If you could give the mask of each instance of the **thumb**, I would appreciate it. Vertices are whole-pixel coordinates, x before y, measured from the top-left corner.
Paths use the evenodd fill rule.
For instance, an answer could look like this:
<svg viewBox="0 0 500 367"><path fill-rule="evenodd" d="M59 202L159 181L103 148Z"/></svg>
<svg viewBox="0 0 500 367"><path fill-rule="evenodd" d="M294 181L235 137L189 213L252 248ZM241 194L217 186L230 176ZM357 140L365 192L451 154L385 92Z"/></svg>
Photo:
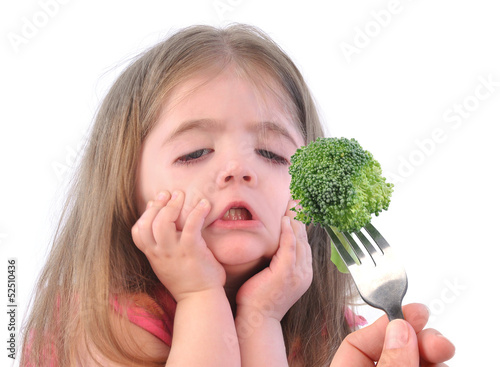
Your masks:
<svg viewBox="0 0 500 367"><path fill-rule="evenodd" d="M409 323L401 319L397 319L390 322L387 327L382 353L377 366L380 367L419 367L419 354L417 337L415 332Z"/></svg>

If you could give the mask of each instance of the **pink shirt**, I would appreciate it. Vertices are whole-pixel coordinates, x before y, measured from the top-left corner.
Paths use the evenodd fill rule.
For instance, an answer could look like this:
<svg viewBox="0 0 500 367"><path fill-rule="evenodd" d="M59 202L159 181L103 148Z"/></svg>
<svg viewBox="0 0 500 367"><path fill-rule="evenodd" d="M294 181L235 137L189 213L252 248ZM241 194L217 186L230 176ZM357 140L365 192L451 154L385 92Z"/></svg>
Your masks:
<svg viewBox="0 0 500 367"><path fill-rule="evenodd" d="M124 295L129 303L125 314L123 308L118 302L116 297L113 304L115 310L122 315L128 317L129 321L156 336L166 344L171 347L173 331L173 322L175 314L176 302L165 289L160 289L154 294L155 300L147 294L138 294ZM364 317L355 314L351 309L346 307L345 316L349 327L353 328L366 325L367 321Z"/></svg>
<svg viewBox="0 0 500 367"><path fill-rule="evenodd" d="M158 338L166 344L171 347L172 341L174 315L175 317L176 302L172 297L165 289L160 287L153 295L152 297L144 293L117 295L112 300L112 305L115 311L121 315L128 318L130 322L142 328ZM364 318L353 313L352 309L346 308L345 316L350 328L364 325L367 323ZM291 359L296 353L296 348L300 348L300 342L292 347ZM50 365L55 366L55 358ZM33 366L29 361L26 366Z"/></svg>
<svg viewBox="0 0 500 367"><path fill-rule="evenodd" d="M115 297L113 304L115 311L129 319L129 321L149 332L171 347L173 331L173 323L176 306L176 302L165 289L160 289L154 293L154 299L150 296L144 293L136 294L128 294L120 296L120 299L126 299L128 303L126 310L123 309L124 305L118 302L118 297Z"/></svg>

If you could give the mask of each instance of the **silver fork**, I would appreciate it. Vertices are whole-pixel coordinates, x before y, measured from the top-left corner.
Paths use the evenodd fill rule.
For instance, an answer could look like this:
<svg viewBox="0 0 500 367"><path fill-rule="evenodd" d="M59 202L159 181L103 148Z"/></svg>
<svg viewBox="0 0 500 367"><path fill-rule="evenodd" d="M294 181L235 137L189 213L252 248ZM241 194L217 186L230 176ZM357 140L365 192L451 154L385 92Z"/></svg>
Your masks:
<svg viewBox="0 0 500 367"><path fill-rule="evenodd" d="M385 312L390 320L398 318L403 319L402 306L402 301L408 287L407 276L404 268L396 257L388 243L373 225L368 223L364 228L380 251L378 251L361 231L353 233L366 250L366 254L348 232L337 232L351 248L357 257L356 261L346 250L341 240L330 227L326 229L341 257L351 274L362 299L368 304Z"/></svg>

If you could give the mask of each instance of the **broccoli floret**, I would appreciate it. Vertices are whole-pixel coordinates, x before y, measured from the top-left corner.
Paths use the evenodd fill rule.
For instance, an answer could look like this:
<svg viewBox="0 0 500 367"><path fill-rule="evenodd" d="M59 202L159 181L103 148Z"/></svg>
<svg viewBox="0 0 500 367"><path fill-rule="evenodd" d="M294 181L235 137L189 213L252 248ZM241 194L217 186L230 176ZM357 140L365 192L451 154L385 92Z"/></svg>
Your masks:
<svg viewBox="0 0 500 367"><path fill-rule="evenodd" d="M357 232L370 221L372 214L378 215L381 211L388 209L393 188L393 184L387 183L382 174L380 165L373 157L371 153L363 149L355 139L339 138L319 138L306 146L299 148L291 158L291 165L289 169L291 176L290 188L292 195L292 199L300 201L300 205L295 210L297 214L296 219L308 224L313 223L342 232Z"/></svg>

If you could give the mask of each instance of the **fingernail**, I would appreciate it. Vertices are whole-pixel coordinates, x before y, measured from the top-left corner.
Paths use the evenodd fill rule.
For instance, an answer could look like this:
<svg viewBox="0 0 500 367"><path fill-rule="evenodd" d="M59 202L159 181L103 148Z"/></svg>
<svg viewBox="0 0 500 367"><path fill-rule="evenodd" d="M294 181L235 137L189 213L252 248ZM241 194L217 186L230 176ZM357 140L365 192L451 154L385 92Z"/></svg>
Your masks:
<svg viewBox="0 0 500 367"><path fill-rule="evenodd" d="M179 195L179 191L175 190L177 191L173 191L171 198L171 200L175 200Z"/></svg>
<svg viewBox="0 0 500 367"><path fill-rule="evenodd" d="M203 200L200 200L199 204L198 202L199 207L204 207L208 205L208 201L205 199L201 199Z"/></svg>
<svg viewBox="0 0 500 367"><path fill-rule="evenodd" d="M151 199L147 204L147 208L149 208L153 205L153 201Z"/></svg>
<svg viewBox="0 0 500 367"><path fill-rule="evenodd" d="M404 347L408 342L409 336L408 327L405 321L398 319L390 322L388 326L386 331L385 342L385 349L396 349Z"/></svg>

